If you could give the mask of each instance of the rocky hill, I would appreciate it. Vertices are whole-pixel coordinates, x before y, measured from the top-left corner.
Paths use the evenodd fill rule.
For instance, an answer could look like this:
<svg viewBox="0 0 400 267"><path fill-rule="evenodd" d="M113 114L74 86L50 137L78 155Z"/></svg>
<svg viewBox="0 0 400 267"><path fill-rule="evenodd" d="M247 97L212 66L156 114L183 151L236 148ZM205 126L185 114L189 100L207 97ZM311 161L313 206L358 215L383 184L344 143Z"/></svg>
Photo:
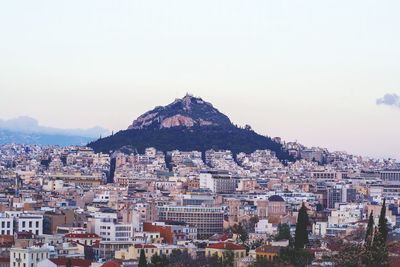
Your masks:
<svg viewBox="0 0 400 267"><path fill-rule="evenodd" d="M186 95L183 99L177 99L172 103L164 107L158 107L142 115L134 121L127 129L162 129L182 126L189 128L196 126L213 126L228 127L232 125L230 119L225 115L220 112L209 103L199 98L194 97L190 95Z"/></svg>
<svg viewBox="0 0 400 267"><path fill-rule="evenodd" d="M234 153L244 152L249 153L259 149L268 149L274 151L280 160L292 160L286 151L284 151L281 144L274 142L271 138L260 135L250 129L244 129L235 126L227 116L223 114L211 104L199 98L187 95L181 99L177 99L172 103L163 107L157 107L150 111L145 113L138 118L125 130L120 131L114 135L102 138L89 144L95 151L108 153L122 149L126 151L136 151L142 154L146 147L154 147L165 152L176 149L184 151L198 150L203 152L209 149L220 150L218 149L230 150Z"/></svg>

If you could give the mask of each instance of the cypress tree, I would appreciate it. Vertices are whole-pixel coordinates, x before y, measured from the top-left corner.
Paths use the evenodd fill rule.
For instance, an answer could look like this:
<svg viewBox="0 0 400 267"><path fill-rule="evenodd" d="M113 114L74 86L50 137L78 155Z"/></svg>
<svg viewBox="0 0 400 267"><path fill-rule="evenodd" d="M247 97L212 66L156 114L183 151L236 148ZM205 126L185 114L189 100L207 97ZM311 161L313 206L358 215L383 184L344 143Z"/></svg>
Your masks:
<svg viewBox="0 0 400 267"><path fill-rule="evenodd" d="M379 226L379 231L382 237L384 242L388 241L387 240L388 234L387 222L386 215L386 201L384 198L381 211L379 219L379 223L378 228Z"/></svg>
<svg viewBox="0 0 400 267"><path fill-rule="evenodd" d="M275 237L275 240L278 241L283 240L287 240L292 241L292 237L290 232L290 228L288 224L279 224L278 227L278 233Z"/></svg>
<svg viewBox="0 0 400 267"><path fill-rule="evenodd" d="M371 211L369 218L368 224L366 232L365 243L368 245L372 245L369 243L371 243L373 235L374 227L373 211Z"/></svg>
<svg viewBox="0 0 400 267"><path fill-rule="evenodd" d="M305 208L304 202L303 204L299 211L296 227L295 236L295 248L298 249L303 249L306 243L307 245L309 241L308 238L308 234L307 227L309 223L309 221L306 206Z"/></svg>
<svg viewBox="0 0 400 267"><path fill-rule="evenodd" d="M388 256L388 252L387 248L386 243L383 236L379 230L375 229L374 237L369 255L370 257L368 261L367 266L378 266L382 267L389 266Z"/></svg>
<svg viewBox="0 0 400 267"><path fill-rule="evenodd" d="M140 253L140 255L138 267L148 267L148 264L146 258L144 249L142 249Z"/></svg>

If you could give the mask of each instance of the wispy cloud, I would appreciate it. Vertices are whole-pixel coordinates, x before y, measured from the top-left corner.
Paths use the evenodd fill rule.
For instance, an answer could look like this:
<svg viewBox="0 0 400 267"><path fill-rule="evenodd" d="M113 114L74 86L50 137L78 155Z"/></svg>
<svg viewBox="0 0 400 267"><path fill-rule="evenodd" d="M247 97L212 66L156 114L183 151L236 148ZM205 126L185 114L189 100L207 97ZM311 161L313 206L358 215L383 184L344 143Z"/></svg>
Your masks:
<svg viewBox="0 0 400 267"><path fill-rule="evenodd" d="M376 100L376 104L379 105L385 105L400 108L400 96L394 93L392 94L385 94L383 97Z"/></svg>

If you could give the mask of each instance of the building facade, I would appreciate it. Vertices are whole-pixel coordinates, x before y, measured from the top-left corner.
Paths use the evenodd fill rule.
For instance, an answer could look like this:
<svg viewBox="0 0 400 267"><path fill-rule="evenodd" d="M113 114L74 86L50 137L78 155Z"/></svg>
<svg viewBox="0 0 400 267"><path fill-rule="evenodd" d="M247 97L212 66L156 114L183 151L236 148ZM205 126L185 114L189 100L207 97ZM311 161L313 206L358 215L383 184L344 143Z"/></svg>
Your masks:
<svg viewBox="0 0 400 267"><path fill-rule="evenodd" d="M190 206L163 206L159 208L159 217L160 221L169 221L184 222L192 225L196 227L199 238L205 238L213 235L218 233L222 233L223 231L224 214L222 209L219 207L212 207Z"/></svg>

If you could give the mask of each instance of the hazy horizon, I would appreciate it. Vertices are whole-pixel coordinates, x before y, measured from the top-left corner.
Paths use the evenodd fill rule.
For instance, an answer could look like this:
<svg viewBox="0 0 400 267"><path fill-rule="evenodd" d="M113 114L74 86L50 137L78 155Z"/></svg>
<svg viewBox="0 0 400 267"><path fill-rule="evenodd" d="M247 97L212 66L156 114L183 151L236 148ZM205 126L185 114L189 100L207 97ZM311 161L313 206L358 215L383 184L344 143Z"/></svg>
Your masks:
<svg viewBox="0 0 400 267"><path fill-rule="evenodd" d="M211 103L238 125L250 124L258 133L281 137L287 141L298 141L308 146L319 146L367 156L400 158L400 30L399 1L309 1L305 2L285 1L255 1L251 3L243 1L143 1L90 1L8 1L0 4L0 58L0 120L26 115L35 118L44 126L62 128L89 128L98 125L114 131L125 129L135 118L156 106L165 105L189 92Z"/></svg>

